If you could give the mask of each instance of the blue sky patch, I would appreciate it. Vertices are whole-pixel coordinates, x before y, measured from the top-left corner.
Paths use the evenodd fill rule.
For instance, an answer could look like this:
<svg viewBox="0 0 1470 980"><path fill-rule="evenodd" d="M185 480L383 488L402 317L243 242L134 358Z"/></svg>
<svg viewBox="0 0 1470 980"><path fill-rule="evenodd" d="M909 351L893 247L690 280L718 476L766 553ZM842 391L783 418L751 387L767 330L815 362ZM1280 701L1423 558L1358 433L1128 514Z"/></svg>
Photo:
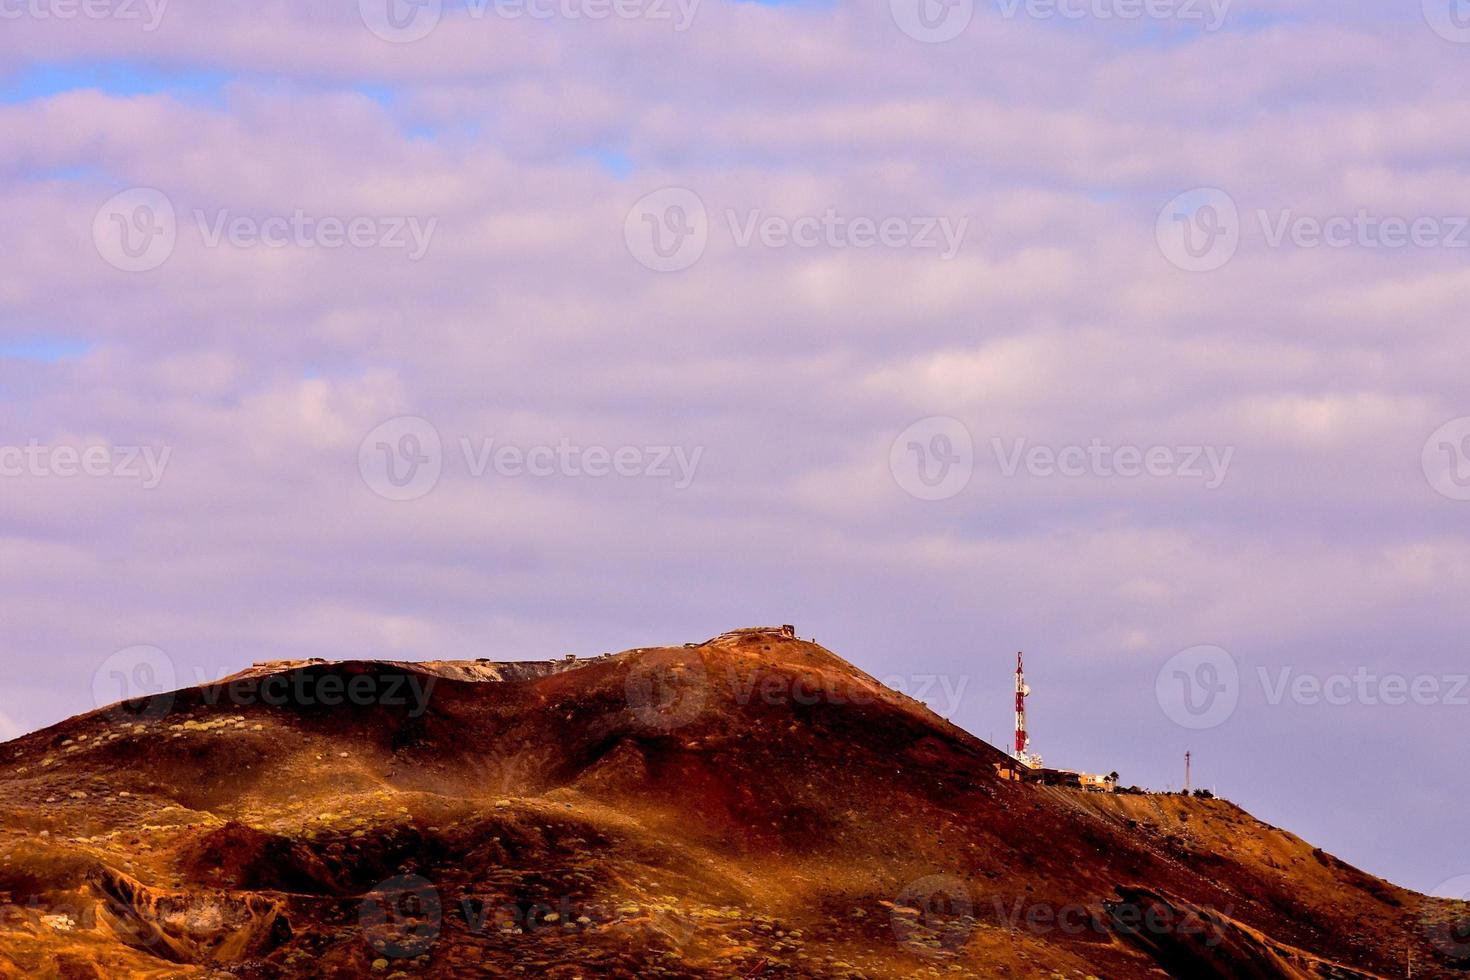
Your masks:
<svg viewBox="0 0 1470 980"><path fill-rule="evenodd" d="M0 340L0 358L31 361L52 364L87 353L93 345L88 342L65 338L36 337L6 340Z"/></svg>
<svg viewBox="0 0 1470 980"><path fill-rule="evenodd" d="M0 103L16 104L78 90L94 90L121 97L166 93L180 98L212 104L222 104L224 87L230 78L226 73L194 70L168 70L128 63L54 63L42 62L0 75Z"/></svg>

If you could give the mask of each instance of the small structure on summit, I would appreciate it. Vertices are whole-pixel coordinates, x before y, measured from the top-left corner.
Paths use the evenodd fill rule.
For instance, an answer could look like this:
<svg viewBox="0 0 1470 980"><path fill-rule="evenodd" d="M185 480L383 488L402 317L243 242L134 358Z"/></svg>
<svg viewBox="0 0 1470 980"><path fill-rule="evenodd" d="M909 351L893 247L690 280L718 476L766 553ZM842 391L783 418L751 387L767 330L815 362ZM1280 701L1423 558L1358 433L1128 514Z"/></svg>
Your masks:
<svg viewBox="0 0 1470 980"><path fill-rule="evenodd" d="M708 642L714 642L752 636L763 636L790 639L796 639L796 633L794 625L787 624L779 626L761 626L737 628L718 635Z"/></svg>
<svg viewBox="0 0 1470 980"><path fill-rule="evenodd" d="M1015 736L1013 756L1015 760L1029 767L1037 769L1042 768L1042 759L1037 755L1029 751L1030 740L1026 730L1025 700L1031 693L1029 686L1025 683L1023 665L1023 653L1018 651L1015 678Z"/></svg>
<svg viewBox="0 0 1470 980"><path fill-rule="evenodd" d="M1040 756L1031 751L1026 719L1026 700L1032 693L1025 680L1022 652L1018 652L1015 676L1015 731L1011 761L995 764L996 771L1002 779L1025 782L1036 782L1046 785L1068 786L1102 792L1114 792L1116 788L1116 774L1106 776L1067 770L1045 768Z"/></svg>

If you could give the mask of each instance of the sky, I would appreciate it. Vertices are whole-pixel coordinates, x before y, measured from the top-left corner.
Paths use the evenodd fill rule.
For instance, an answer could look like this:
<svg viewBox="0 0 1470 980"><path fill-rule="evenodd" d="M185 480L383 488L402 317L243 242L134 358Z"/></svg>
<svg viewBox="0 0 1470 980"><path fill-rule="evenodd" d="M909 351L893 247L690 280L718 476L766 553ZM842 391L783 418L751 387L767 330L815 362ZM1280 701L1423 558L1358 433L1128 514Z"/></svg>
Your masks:
<svg viewBox="0 0 1470 980"><path fill-rule="evenodd" d="M324 4L135 0L0 0L0 666L0 739L41 727L148 686L209 681L259 660L304 657L535 659L700 640L737 625L784 622L997 745L1010 743L1014 652L1026 650L1032 747L1049 765L1122 774L1124 784L1179 788L1188 750L1196 782L1366 869L1425 892L1470 874L1462 761L1470 734L1470 330L1470 97L1470 8L1448 0L952 0L757 3L726 0L373 0Z"/></svg>

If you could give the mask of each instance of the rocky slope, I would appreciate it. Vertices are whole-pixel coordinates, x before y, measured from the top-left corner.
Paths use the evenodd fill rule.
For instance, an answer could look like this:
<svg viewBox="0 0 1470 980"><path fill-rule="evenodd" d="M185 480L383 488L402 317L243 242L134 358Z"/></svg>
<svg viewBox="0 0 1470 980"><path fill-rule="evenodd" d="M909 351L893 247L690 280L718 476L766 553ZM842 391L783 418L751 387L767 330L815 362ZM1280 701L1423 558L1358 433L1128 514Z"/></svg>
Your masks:
<svg viewBox="0 0 1470 980"><path fill-rule="evenodd" d="M1114 796L1004 782L993 769L1003 755L812 643L765 633L738 633L700 644L537 665L294 662L259 666L216 684L90 713L0 747L0 977L187 976L909 977L913 976L1282 977L1402 976L1411 957L1418 977L1468 975L1470 909L1412 894L1359 871L1222 801L1163 796Z"/></svg>

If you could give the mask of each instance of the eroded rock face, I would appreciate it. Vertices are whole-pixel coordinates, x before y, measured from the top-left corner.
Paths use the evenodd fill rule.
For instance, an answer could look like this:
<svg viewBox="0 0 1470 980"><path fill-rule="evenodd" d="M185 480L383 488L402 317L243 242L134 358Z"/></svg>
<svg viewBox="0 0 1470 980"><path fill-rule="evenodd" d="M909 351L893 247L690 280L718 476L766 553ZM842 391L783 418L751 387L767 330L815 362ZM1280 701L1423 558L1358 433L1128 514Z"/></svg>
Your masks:
<svg viewBox="0 0 1470 980"><path fill-rule="evenodd" d="M98 926L127 946L157 958L180 964L209 965L230 964L267 955L292 936L282 901L257 894L234 895L224 891L170 890L149 887L129 876L103 866L90 879L98 897Z"/></svg>
<svg viewBox="0 0 1470 980"><path fill-rule="evenodd" d="M281 977L391 974L658 977L871 977L954 976L1265 977L1393 975L1411 950L1417 977L1461 976L1458 945L1438 938L1462 912L1368 876L1219 800L1101 794L1003 781L994 772L1005 756L814 644L761 629L694 644L549 664L312 662L260 665L223 682L171 693L134 714L112 707L0 746L0 976ZM1173 926L1131 931L1127 923L1149 915Z"/></svg>
<svg viewBox="0 0 1470 980"><path fill-rule="evenodd" d="M1105 902L1110 930L1125 941L1146 953L1172 975L1227 980L1312 980L1328 976L1345 980L1373 980L1374 974L1360 972L1274 940L1216 910L1204 909L1150 888L1120 886L1118 900Z"/></svg>

